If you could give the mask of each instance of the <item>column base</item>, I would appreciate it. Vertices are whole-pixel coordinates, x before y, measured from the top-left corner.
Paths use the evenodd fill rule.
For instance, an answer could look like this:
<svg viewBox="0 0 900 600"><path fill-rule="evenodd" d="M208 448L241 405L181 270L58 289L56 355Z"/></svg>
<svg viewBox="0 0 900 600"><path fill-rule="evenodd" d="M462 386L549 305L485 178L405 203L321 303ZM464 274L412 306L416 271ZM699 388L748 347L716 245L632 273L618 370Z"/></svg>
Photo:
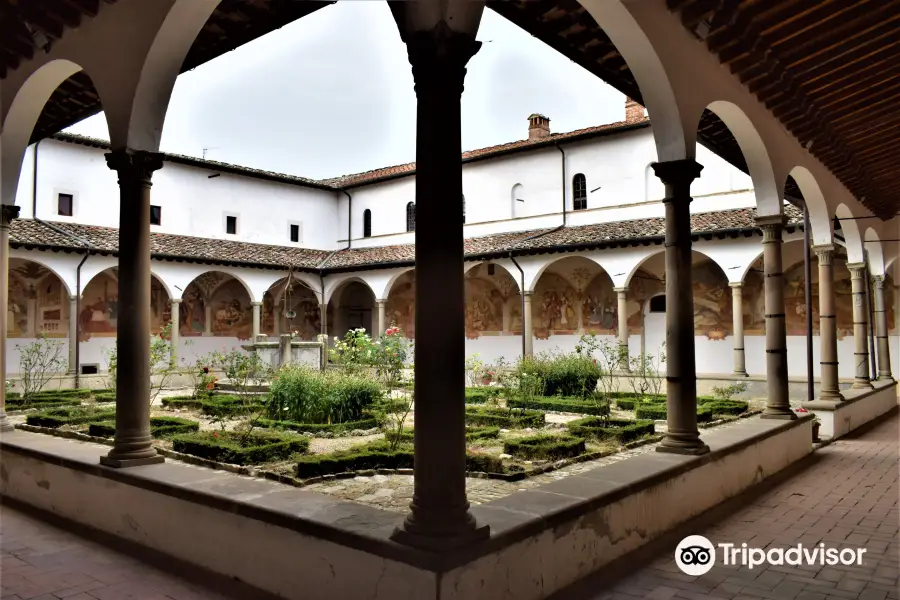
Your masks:
<svg viewBox="0 0 900 600"><path fill-rule="evenodd" d="M7 416L4 412L0 417L0 432L10 432L15 430L13 424L8 420Z"/></svg>
<svg viewBox="0 0 900 600"><path fill-rule="evenodd" d="M656 451L660 452L685 455L702 455L710 452L710 448L699 438L699 434L694 438L673 438L667 434L661 443L656 447Z"/></svg>
<svg viewBox="0 0 900 600"><path fill-rule="evenodd" d="M760 418L765 419L794 420L798 418L797 414L789 408L786 409L782 408L777 408L771 409L767 407L764 412L760 416Z"/></svg>
<svg viewBox="0 0 900 600"><path fill-rule="evenodd" d="M734 371L732 376L739 377L749 377L749 374L745 371Z"/></svg>
<svg viewBox="0 0 900 600"><path fill-rule="evenodd" d="M891 382L895 381L891 374L886 374L882 375L878 375L877 381L882 381Z"/></svg>
<svg viewBox="0 0 900 600"><path fill-rule="evenodd" d="M391 536L392 540L398 543L431 552L442 552L457 549L490 538L490 525L477 525L471 529L451 534L442 533L431 535L426 532L407 531L405 522L402 527L397 527Z"/></svg>
<svg viewBox="0 0 900 600"><path fill-rule="evenodd" d="M106 466L114 468L125 468L141 466L164 463L165 459L164 456L157 454L158 455L141 458L114 458L107 455L100 457L100 464Z"/></svg>
<svg viewBox="0 0 900 600"><path fill-rule="evenodd" d="M865 381L859 380L855 380L850 389L874 389L874 387L870 381L866 380Z"/></svg>
<svg viewBox="0 0 900 600"><path fill-rule="evenodd" d="M839 391L835 391L831 390L827 391L823 390L820 393L818 400L826 402L840 402L846 400L843 396Z"/></svg>

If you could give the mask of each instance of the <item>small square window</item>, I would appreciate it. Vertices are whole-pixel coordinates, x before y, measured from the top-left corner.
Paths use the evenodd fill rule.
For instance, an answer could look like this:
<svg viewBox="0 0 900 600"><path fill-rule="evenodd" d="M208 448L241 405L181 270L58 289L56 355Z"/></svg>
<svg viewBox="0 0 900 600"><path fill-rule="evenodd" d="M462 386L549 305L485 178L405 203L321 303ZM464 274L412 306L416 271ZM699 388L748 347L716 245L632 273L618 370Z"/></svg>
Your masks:
<svg viewBox="0 0 900 600"><path fill-rule="evenodd" d="M237 234L237 216L226 216L226 234Z"/></svg>
<svg viewBox="0 0 900 600"><path fill-rule="evenodd" d="M74 199L72 194L66 194L60 193L58 196L58 215L63 216L73 216L73 209Z"/></svg>
<svg viewBox="0 0 900 600"><path fill-rule="evenodd" d="M161 225L161 206L151 205L150 208L150 225Z"/></svg>
<svg viewBox="0 0 900 600"><path fill-rule="evenodd" d="M290 224L290 242L300 242L300 226L297 224Z"/></svg>

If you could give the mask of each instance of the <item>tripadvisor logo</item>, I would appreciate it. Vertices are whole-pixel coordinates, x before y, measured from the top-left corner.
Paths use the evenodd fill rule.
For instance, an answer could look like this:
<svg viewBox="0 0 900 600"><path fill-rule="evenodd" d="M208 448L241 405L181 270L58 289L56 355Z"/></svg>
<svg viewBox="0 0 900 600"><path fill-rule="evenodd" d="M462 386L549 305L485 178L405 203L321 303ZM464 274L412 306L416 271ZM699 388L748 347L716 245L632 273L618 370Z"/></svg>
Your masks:
<svg viewBox="0 0 900 600"><path fill-rule="evenodd" d="M722 564L728 566L734 565L747 566L749 570L761 565L789 565L793 566L806 565L834 566L839 564L846 566L863 564L863 556L868 549L826 547L824 543L810 547L805 547L801 544L786 548L774 548L766 549L750 547L745 542L738 546L732 543L720 543L716 546L721 550ZM710 571L716 562L716 548L707 538L697 535L685 537L678 545L675 552L676 565L686 574L694 576L702 575Z"/></svg>

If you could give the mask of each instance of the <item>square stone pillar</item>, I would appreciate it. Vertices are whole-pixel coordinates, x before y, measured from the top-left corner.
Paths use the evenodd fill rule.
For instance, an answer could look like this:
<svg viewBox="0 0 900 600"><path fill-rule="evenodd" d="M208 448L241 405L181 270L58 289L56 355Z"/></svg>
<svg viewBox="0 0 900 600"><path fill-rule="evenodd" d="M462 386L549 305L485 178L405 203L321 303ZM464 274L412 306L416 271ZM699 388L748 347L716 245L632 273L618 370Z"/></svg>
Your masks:
<svg viewBox="0 0 900 600"><path fill-rule="evenodd" d="M692 158L652 164L655 174L665 185L665 245L667 384L667 433L656 451L695 455L709 453L709 448L700 438L697 423L697 394L692 285L691 229L690 214L690 188L692 181L698 177L703 167Z"/></svg>
<svg viewBox="0 0 900 600"><path fill-rule="evenodd" d="M834 271L833 267L834 249L833 244L815 246L813 250L816 254L818 261L819 301L820 334L821 354L820 367L821 387L819 396L821 400L837 402L844 399L839 387L836 317L834 293Z"/></svg>
<svg viewBox="0 0 900 600"><path fill-rule="evenodd" d="M69 295L68 320L68 370L69 374L74 375L77 369L76 360L76 351L78 343L77 318L77 309L78 299L76 295Z"/></svg>
<svg viewBox="0 0 900 600"><path fill-rule="evenodd" d="M9 231L11 223L14 219L18 218L20 207L16 205L2 204L0 208L0 431L12 431L13 427L8 420L5 409L6 380L7 376L6 365L6 351L8 327L7 319L8 315L8 298L9 250Z"/></svg>
<svg viewBox="0 0 900 600"><path fill-rule="evenodd" d="M746 370L743 313L742 290L743 284L740 282L733 282L729 284L732 290L733 333L734 375L741 377L747 377L749 376Z"/></svg>
<svg viewBox="0 0 900 600"><path fill-rule="evenodd" d="M122 149L107 153L106 158L109 168L117 172L120 191L120 211L118 280L119 314L117 324L116 428L113 448L108 455L101 457L101 464L111 467L129 467L163 462L164 458L151 446L150 421L150 337L151 297L150 208L151 173L162 167L162 154Z"/></svg>
<svg viewBox="0 0 900 600"><path fill-rule="evenodd" d="M884 290L885 280L883 275L874 276L874 302L875 306L874 313L877 347L878 369L878 380L889 381L893 381L891 369L890 348L888 333L889 331L887 319Z"/></svg>
<svg viewBox="0 0 900 600"><path fill-rule="evenodd" d="M618 347L620 366L620 370L624 373L630 373L629 349L628 344L629 332L627 320L627 287L622 287L613 289L617 294L617 312L618 334Z"/></svg>
<svg viewBox="0 0 900 600"><path fill-rule="evenodd" d="M763 231L764 284L765 302L767 387L768 391L767 405L761 418L791 419L797 418L790 405L786 340L786 325L782 260L783 231L786 220L783 215L757 217L757 224Z"/></svg>
<svg viewBox="0 0 900 600"><path fill-rule="evenodd" d="M869 374L868 325L865 278L867 274L867 269L865 263L853 263L847 265L851 275L851 285L853 304L853 316L855 349L854 356L855 368L854 389L873 389Z"/></svg>
<svg viewBox="0 0 900 600"><path fill-rule="evenodd" d="M470 34L453 31L443 18L431 30L407 32L403 35L413 73L417 98L416 173L415 386L416 411L414 492L408 516L392 537L395 541L431 551L445 551L490 535L487 526L478 526L469 509L466 493L466 454L464 393L465 347L465 308L460 103L467 63L481 45ZM394 14L415 11L417 3L398 3Z"/></svg>

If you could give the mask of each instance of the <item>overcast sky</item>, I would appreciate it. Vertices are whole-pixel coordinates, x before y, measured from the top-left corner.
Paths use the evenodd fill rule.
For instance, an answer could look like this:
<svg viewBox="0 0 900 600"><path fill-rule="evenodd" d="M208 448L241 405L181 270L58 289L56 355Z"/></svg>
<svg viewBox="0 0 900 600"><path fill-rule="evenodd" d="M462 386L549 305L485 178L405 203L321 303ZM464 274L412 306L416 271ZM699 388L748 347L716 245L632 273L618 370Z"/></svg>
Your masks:
<svg viewBox="0 0 900 600"><path fill-rule="evenodd" d="M209 159L318 179L414 161L415 155L415 99L411 69L386 1L340 1L180 76L175 86L163 134L161 150L201 157L205 147ZM485 44L469 63L462 103L462 149L473 149L526 138L528 115L537 111L551 118L551 131L561 132L624 119L624 96L597 78L492 11L486 9L477 38ZM67 131L108 139L108 132L102 113L73 126Z"/></svg>

